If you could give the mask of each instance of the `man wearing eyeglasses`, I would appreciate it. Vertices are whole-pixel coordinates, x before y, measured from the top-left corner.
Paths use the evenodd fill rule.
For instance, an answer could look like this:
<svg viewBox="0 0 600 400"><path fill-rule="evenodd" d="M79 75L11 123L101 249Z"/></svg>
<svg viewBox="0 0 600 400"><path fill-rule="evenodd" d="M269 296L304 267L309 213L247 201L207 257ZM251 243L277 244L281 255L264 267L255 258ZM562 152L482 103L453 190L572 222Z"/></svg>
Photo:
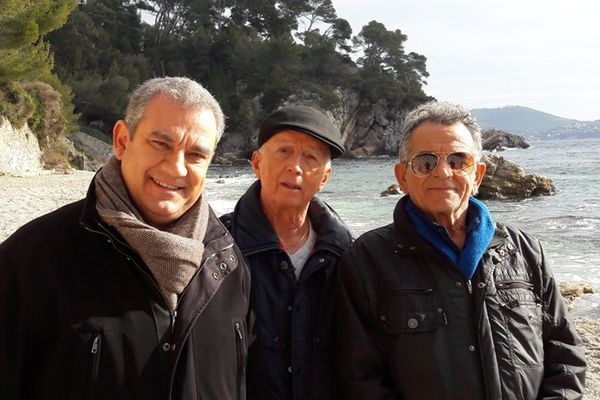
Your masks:
<svg viewBox="0 0 600 400"><path fill-rule="evenodd" d="M429 102L408 113L403 124L399 163L395 167L396 178L406 195L396 205L392 224L366 233L356 240L340 261L337 285L337 369L340 379L341 399L404 399L487 400L514 399L582 399L586 365L581 341L567 318L567 312L538 240L519 230L495 222L486 206L474 198L486 169L481 157L481 134L476 122L465 108L446 103Z"/></svg>

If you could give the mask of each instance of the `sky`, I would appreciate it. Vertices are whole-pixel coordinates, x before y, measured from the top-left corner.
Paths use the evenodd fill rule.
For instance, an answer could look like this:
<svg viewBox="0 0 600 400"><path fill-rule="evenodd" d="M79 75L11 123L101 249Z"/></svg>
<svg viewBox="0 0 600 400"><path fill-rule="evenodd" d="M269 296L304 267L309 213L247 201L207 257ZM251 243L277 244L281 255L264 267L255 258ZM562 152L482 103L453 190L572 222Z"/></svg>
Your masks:
<svg viewBox="0 0 600 400"><path fill-rule="evenodd" d="M460 104L469 108L492 108L513 105L521 105L562 117L587 121L600 119L600 0L478 0L332 0L338 16L349 21L355 36L371 19L383 23L389 31L399 29L409 37L404 46L407 52L413 51L427 57L427 70L430 74L425 89L426 93L438 99Z"/></svg>

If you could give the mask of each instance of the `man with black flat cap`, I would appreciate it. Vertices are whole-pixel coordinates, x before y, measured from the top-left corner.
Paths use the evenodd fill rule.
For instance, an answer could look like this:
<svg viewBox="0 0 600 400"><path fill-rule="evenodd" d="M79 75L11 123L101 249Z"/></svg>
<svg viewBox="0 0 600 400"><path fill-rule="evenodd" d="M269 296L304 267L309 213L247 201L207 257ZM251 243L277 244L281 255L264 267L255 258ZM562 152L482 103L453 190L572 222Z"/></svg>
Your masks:
<svg viewBox="0 0 600 400"><path fill-rule="evenodd" d="M333 273L341 252L351 242L351 234L339 217L329 206L315 196L326 184L332 171L331 159L342 155L344 150L339 131L325 115L314 108L303 106L287 106L279 109L267 116L259 127L258 146L252 157L252 167L258 179L239 200L233 212L222 217L250 265L252 281L251 306L254 319L254 340L249 349L247 379L248 399L274 400L291 399L297 400L328 399L333 397L331 357L331 287Z"/></svg>

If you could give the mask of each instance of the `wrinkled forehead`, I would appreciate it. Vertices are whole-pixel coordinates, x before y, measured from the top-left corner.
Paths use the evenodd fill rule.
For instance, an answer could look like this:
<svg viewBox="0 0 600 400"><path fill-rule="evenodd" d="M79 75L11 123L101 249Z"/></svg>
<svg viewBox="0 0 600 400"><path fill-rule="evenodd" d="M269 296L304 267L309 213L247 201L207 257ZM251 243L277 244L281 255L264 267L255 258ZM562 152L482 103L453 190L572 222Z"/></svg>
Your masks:
<svg viewBox="0 0 600 400"><path fill-rule="evenodd" d="M329 154L329 145L309 134L291 129L286 130L282 130L276 133L265 142L260 148L269 148L274 145L277 146L285 146L283 145L297 146Z"/></svg>

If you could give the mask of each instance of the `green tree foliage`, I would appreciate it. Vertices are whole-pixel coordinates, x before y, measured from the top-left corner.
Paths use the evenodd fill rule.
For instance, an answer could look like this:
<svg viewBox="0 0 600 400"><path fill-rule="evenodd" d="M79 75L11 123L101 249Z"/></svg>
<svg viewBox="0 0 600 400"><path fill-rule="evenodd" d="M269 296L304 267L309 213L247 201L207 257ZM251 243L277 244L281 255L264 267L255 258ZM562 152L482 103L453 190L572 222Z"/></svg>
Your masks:
<svg viewBox="0 0 600 400"><path fill-rule="evenodd" d="M56 71L61 80L70 86L74 93L73 101L76 111L81 114L81 124L95 126L109 136L115 121L120 118L126 104L127 96L135 86L153 75L149 60L143 53L143 29L137 7L127 0L89 0L79 6L70 16L64 27L47 35L55 52Z"/></svg>
<svg viewBox="0 0 600 400"><path fill-rule="evenodd" d="M425 78L429 76L425 68L426 57L414 53L405 54L404 44L408 37L399 30L390 31L381 23L374 21L370 21L353 40L355 48L362 50L363 55L358 58L358 63L362 68L361 73L363 80L359 84L361 91L365 96L373 101L383 98L395 104L399 103L410 107L428 99L421 87L425 84Z"/></svg>
<svg viewBox="0 0 600 400"><path fill-rule="evenodd" d="M33 116L44 114L43 110L30 107L30 104L50 107L54 111L58 105L62 115L53 117L61 122L54 124L50 127L58 130L54 133L61 136L65 130L65 121L70 128L76 120L70 100L71 93L68 87L64 86L53 72L53 58L49 43L44 39L44 35L58 28L66 22L68 14L77 6L77 0L0 0L0 92L0 96L10 100L3 108L10 121L19 126ZM27 81L42 81L54 87L53 94L59 93L62 98L58 99L54 96L45 96L46 101L40 102L36 90L41 84L23 84ZM39 117L40 124L33 127L35 132L39 134L44 118ZM13 114L8 109L12 106L16 107ZM31 94L32 89L35 93Z"/></svg>
<svg viewBox="0 0 600 400"><path fill-rule="evenodd" d="M229 130L253 134L258 120L293 95L306 94L319 100L324 108L335 107L340 89L356 89L366 102L386 99L400 110L427 98L422 89L427 76L425 56L404 51L405 36L398 30L389 32L382 24L372 21L353 39L350 24L338 16L331 0L85 0L70 16L64 27L47 36L54 47L57 75L73 88L75 104L83 122L109 132L113 121L123 112L128 94L135 85L153 76L184 75L201 81L219 100L228 118Z"/></svg>
<svg viewBox="0 0 600 400"><path fill-rule="evenodd" d="M49 47L41 37L47 33L59 27L65 23L69 12L76 6L76 0L0 0L0 80L8 81L19 79L45 79L51 75L52 66L52 58Z"/></svg>

